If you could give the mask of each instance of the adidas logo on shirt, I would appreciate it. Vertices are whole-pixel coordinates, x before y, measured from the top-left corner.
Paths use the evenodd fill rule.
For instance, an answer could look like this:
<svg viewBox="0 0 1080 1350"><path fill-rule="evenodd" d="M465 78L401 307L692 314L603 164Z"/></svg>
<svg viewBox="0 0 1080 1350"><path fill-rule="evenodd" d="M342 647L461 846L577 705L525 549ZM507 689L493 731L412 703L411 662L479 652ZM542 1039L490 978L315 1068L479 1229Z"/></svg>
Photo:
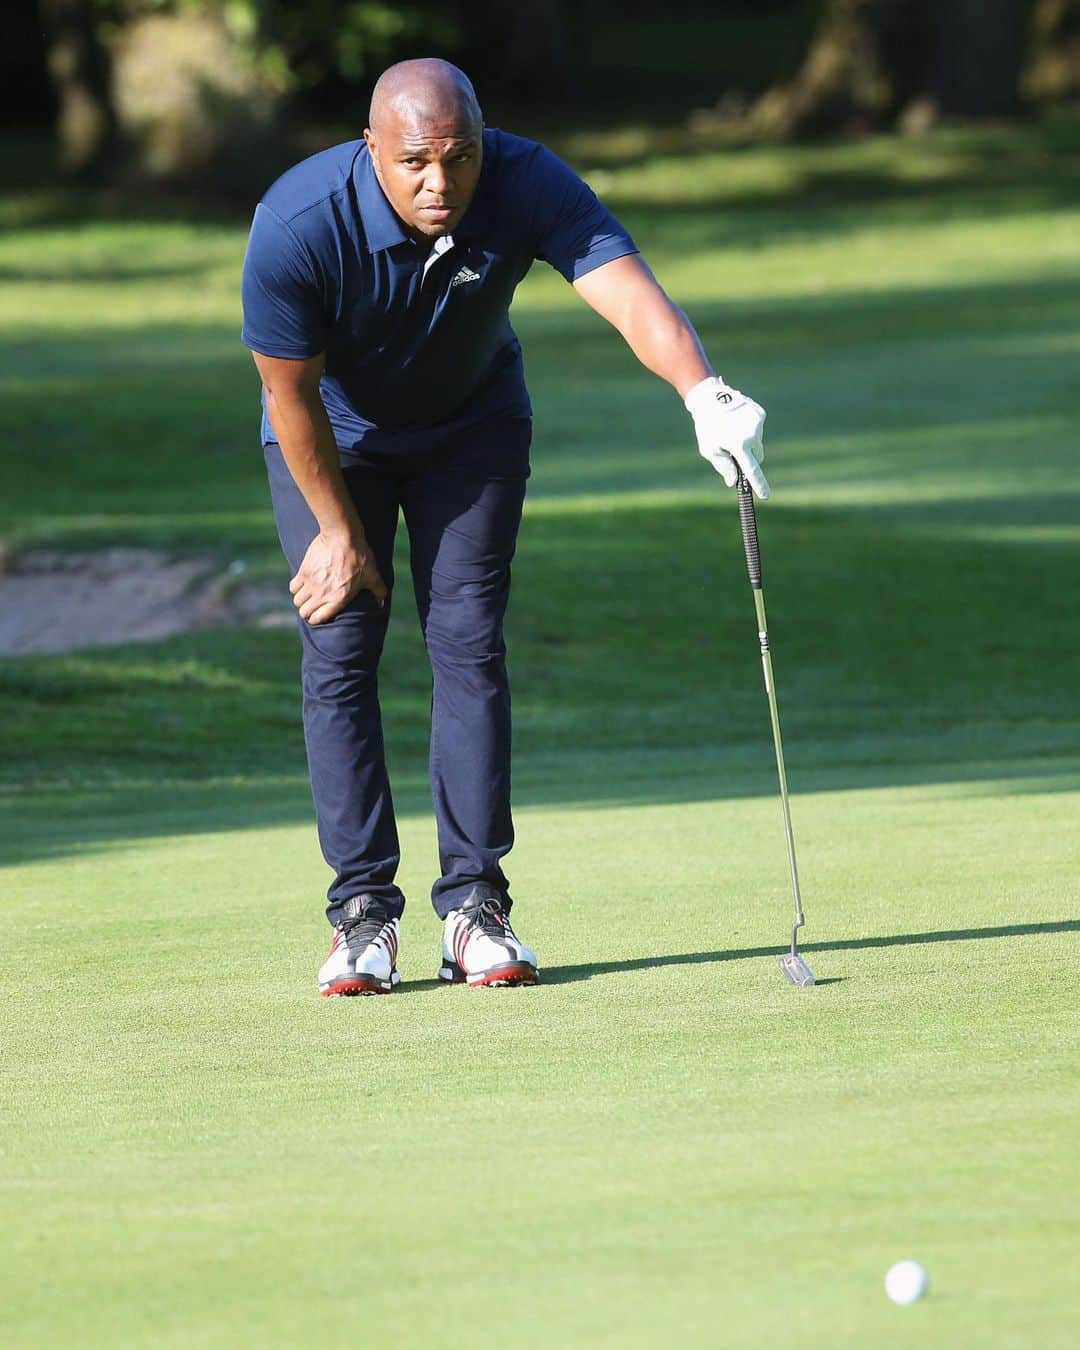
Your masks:
<svg viewBox="0 0 1080 1350"><path fill-rule="evenodd" d="M470 282L480 280L480 274L473 270L468 266L464 264L453 278L451 284L451 288Z"/></svg>

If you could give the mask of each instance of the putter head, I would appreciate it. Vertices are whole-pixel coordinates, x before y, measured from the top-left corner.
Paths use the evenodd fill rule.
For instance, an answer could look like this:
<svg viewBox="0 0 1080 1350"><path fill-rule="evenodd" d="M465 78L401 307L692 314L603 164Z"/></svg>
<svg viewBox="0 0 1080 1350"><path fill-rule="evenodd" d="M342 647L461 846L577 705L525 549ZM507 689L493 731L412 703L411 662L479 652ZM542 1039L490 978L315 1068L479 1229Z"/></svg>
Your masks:
<svg viewBox="0 0 1080 1350"><path fill-rule="evenodd" d="M813 985L815 982L814 977L809 967L803 958L795 952L791 951L786 953L779 958L780 967L784 976L792 985L800 987Z"/></svg>

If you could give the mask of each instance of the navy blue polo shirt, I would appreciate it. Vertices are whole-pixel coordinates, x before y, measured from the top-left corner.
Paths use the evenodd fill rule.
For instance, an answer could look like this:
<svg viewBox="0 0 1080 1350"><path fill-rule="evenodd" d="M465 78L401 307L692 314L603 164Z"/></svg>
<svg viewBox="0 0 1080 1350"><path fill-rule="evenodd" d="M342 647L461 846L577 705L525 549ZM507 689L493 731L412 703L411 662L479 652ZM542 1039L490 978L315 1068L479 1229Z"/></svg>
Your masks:
<svg viewBox="0 0 1080 1350"><path fill-rule="evenodd" d="M548 261L570 282L614 258L637 252L632 239L577 175L548 149L527 139L492 129L483 131L483 163L475 194L451 241L432 248L412 242L379 185L364 140L341 144L304 160L275 181L256 208L243 267L243 343L260 354L299 360L326 351L321 393L340 447L406 449L419 442L418 431L493 417L530 417L520 346L507 315L514 291L536 258ZM262 429L264 443L276 440L264 411Z"/></svg>

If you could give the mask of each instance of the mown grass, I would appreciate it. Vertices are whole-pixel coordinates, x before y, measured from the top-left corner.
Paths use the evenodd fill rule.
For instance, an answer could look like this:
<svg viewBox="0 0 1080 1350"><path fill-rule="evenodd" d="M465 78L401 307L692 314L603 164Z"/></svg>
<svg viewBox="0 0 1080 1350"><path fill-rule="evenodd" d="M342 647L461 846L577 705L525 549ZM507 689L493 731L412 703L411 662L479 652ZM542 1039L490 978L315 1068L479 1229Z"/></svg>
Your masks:
<svg viewBox="0 0 1080 1350"><path fill-rule="evenodd" d="M424 902L434 853L424 785L428 679L403 566L383 678L384 712L405 847L405 998L325 1006L313 996L324 877L311 834L292 633L251 629L0 663L0 848L7 948L2 1167L9 1185L0 1323L4 1344L296 1344L394 1336L402 1344L475 1344L492 1296L516 1308L511 1345L774 1344L792 1331L807 1345L1069 1345L1077 1308L1065 1274L1074 1221L1076 879L1073 840L1080 753L1076 699L1078 234L1068 187L1080 137L1070 121L850 146L654 154L647 137L581 141L575 150L698 325L721 371L767 405L772 500L759 511L767 597L818 990L789 991L774 969L789 902L753 616L733 503L695 452L684 412L550 273L537 268L515 306L537 412L534 466L510 620L519 839L510 870L524 933L541 949L547 985L497 1002L430 988L436 928ZM1 378L0 534L9 550L138 543L235 559L284 583L257 448L255 377L237 339L238 223L132 219L32 193L0 203L8 340ZM885 1265L908 1254L929 1264L935 1291L924 1307L895 1311L879 1290Z"/></svg>

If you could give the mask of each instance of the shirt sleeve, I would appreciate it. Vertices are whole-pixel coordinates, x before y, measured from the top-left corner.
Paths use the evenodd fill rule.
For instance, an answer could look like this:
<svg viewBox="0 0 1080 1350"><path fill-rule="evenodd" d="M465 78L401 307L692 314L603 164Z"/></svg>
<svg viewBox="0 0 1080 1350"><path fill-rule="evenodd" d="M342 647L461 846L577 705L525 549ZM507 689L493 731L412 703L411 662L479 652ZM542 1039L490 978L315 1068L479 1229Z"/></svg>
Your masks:
<svg viewBox="0 0 1080 1350"><path fill-rule="evenodd" d="M293 359L306 359L325 350L325 338L321 296L311 260L297 236L271 208L260 202L256 209L242 269L242 296L243 322L241 341L249 348L263 355Z"/></svg>
<svg viewBox="0 0 1080 1350"><path fill-rule="evenodd" d="M539 147L531 166L529 188L534 200L534 223L538 240L536 257L549 263L571 283L606 262L638 251L629 233L601 203L586 183L546 147Z"/></svg>

